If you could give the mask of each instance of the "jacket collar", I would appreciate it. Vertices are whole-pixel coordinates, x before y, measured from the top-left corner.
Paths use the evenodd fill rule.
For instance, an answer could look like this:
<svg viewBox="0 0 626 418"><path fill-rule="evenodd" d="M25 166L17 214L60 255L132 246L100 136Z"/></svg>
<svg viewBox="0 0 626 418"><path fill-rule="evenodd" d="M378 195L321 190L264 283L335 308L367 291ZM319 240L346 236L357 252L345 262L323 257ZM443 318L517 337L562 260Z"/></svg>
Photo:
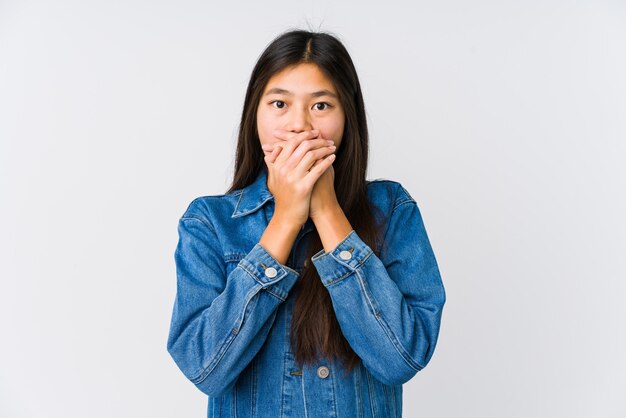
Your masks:
<svg viewBox="0 0 626 418"><path fill-rule="evenodd" d="M264 205L267 201L275 199L267 187L267 167L262 167L254 181L250 184L242 189L234 210L231 216L233 218L246 215L255 211Z"/></svg>

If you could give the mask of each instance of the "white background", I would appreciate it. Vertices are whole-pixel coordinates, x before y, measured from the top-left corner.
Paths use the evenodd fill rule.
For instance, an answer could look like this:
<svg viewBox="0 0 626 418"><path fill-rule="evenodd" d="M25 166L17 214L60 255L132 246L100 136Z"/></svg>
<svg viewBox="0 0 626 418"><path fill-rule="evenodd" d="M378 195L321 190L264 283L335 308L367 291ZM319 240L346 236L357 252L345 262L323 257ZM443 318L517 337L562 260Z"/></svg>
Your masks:
<svg viewBox="0 0 626 418"><path fill-rule="evenodd" d="M371 132L370 177L401 181L419 204L447 291L440 338L431 363L403 387L405 417L626 417L626 308L623 302L626 289L626 3L619 1L461 1L374 3L351 1L212 3L204 1L0 1L0 414L3 418L206 417L206 397L183 376L165 349L175 290L174 254L178 218L194 196L222 193L231 181L236 135L248 77L259 54L276 35L289 28L321 29L337 34L351 53L362 83Z"/></svg>

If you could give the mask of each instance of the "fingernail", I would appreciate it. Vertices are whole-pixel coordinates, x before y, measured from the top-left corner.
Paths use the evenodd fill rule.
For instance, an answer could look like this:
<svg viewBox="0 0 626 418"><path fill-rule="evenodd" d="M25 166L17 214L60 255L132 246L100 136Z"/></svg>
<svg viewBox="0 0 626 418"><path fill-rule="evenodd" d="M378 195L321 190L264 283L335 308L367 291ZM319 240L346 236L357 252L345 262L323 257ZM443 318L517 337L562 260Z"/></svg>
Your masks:
<svg viewBox="0 0 626 418"><path fill-rule="evenodd" d="M332 145L334 145L334 142L331 140L327 140L327 144Z"/></svg>

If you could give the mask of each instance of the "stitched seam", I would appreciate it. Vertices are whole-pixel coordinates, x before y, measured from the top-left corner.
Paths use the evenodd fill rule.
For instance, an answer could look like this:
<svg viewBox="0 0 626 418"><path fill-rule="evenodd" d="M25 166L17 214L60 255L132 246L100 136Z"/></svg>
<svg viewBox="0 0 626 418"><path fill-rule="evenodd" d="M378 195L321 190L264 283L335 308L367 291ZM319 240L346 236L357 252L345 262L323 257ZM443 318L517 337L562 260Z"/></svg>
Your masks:
<svg viewBox="0 0 626 418"><path fill-rule="evenodd" d="M382 387L383 391L383 394L385 409L387 416L392 416L390 415L389 400L389 396L388 387L387 385L383 385Z"/></svg>
<svg viewBox="0 0 626 418"><path fill-rule="evenodd" d="M256 401L257 399L257 385L258 381L257 362L257 357L255 357L252 362L253 363L251 388L252 392L251 409L252 407L252 417L255 418L257 415Z"/></svg>
<svg viewBox="0 0 626 418"><path fill-rule="evenodd" d="M356 230L352 229L335 247L333 250L326 252L323 248L311 257L312 261L314 257L316 261L324 258L325 257L330 256L334 251L336 249L343 244L354 234L356 234ZM318 256L316 255L321 254Z"/></svg>
<svg viewBox="0 0 626 418"><path fill-rule="evenodd" d="M210 223L209 221L204 218L200 216L194 215L185 215L179 219L182 220L196 220L201 222L215 234L217 235L217 234L214 228Z"/></svg>
<svg viewBox="0 0 626 418"><path fill-rule="evenodd" d="M239 261L245 257L246 255L247 254L239 253L228 253L224 254L224 261L228 262L232 262Z"/></svg>
<svg viewBox="0 0 626 418"><path fill-rule="evenodd" d="M331 372L331 376L332 390L331 394L333 402L333 406L334 414L335 418L339 418L339 415L337 409L337 402L335 394L336 395L337 391L335 378L335 374L337 373L336 368L333 368Z"/></svg>
<svg viewBox="0 0 626 418"><path fill-rule="evenodd" d="M392 214L393 214L398 207L404 204L409 203L415 203L413 204L417 205L416 201L412 199L408 199L396 204L393 209Z"/></svg>
<svg viewBox="0 0 626 418"><path fill-rule="evenodd" d="M301 386L303 397L304 410L305 414L305 418L308 418L307 404L306 395L304 384L305 378L304 380L304 376L301 380Z"/></svg>
<svg viewBox="0 0 626 418"><path fill-rule="evenodd" d="M366 375L368 386L368 391L370 403L370 407L372 415L373 418L375 418L378 416L377 412L374 397L375 399L375 390L374 390L372 378L370 373L366 371Z"/></svg>
<svg viewBox="0 0 626 418"><path fill-rule="evenodd" d="M285 378L282 378L281 381L280 400L280 404L279 413L278 417L283 417L284 415L285 393ZM287 368L287 351L285 351L283 356L282 367L282 371L281 376L284 376L285 372Z"/></svg>
<svg viewBox="0 0 626 418"><path fill-rule="evenodd" d="M255 289L252 289L246 296L246 301L241 319L237 319L235 325L227 335L226 339L221 345L217 355L209 364L198 373L197 373L195 378L189 379L195 384L199 384L205 380L219 363L238 334L246 313L248 305L256 293Z"/></svg>
<svg viewBox="0 0 626 418"><path fill-rule="evenodd" d="M408 199L410 200L405 200L395 205L389 218L389 222L387 224L381 245L380 249L380 253L381 261L384 257L383 255L388 249L388 243L387 236L389 232L389 229L391 225L391 221L394 215L397 208L402 205L406 203L414 203L417 207L417 203L412 199Z"/></svg>
<svg viewBox="0 0 626 418"><path fill-rule="evenodd" d="M405 201L412 200L414 201L414 199L410 194L406 188L400 183L396 183L399 185L397 192L402 194L405 200L402 201L396 204L404 203ZM398 200L399 198L395 199Z"/></svg>
<svg viewBox="0 0 626 418"><path fill-rule="evenodd" d="M287 299L282 297L268 287L264 287L264 283L260 282L257 278L256 275L247 268L242 264L237 265L240 267L248 273L261 287L261 289L266 291L274 296L280 300L284 302ZM284 277L278 280L274 280L273 282L267 283L265 285L269 286L277 284L285 277L284 275Z"/></svg>
<svg viewBox="0 0 626 418"><path fill-rule="evenodd" d="M343 264L348 268L351 270L348 272L336 279L332 280L332 281L325 284L325 286L329 286L334 284L346 278L355 272L357 268L361 267L368 259L373 253L373 251L370 251L363 259L354 269L348 265Z"/></svg>
<svg viewBox="0 0 626 418"><path fill-rule="evenodd" d="M355 390L357 401L357 408L358 418L363 418L363 413L364 415L362 401L363 393L363 389L361 381L361 369L362 365L360 361L356 368L355 376L356 384Z"/></svg>
<svg viewBox="0 0 626 418"><path fill-rule="evenodd" d="M245 216L256 211L264 205L265 203L273 198L274 197L270 194L269 196L255 207L251 209L243 211L242 211L233 217L238 217ZM236 208L239 209L238 204L239 206L239 201Z"/></svg>
<svg viewBox="0 0 626 418"><path fill-rule="evenodd" d="M332 281L327 283L325 286L327 286L327 287L336 283L346 278L354 273L355 272L351 270L346 273L338 278Z"/></svg>
<svg viewBox="0 0 626 418"><path fill-rule="evenodd" d="M234 418L237 418L238 415L237 410L237 382L234 387L234 392L232 400L232 406L234 413Z"/></svg>
<svg viewBox="0 0 626 418"><path fill-rule="evenodd" d="M244 264L241 263L237 265L240 267L248 273L254 280L258 284L262 287L266 284L272 284L270 283L265 283L265 284L259 280L255 274L247 268Z"/></svg>
<svg viewBox="0 0 626 418"><path fill-rule="evenodd" d="M286 298L281 297L280 295L274 292L268 288L264 288L263 290L269 293L274 296L278 299L284 302L285 300L286 302Z"/></svg>
<svg viewBox="0 0 626 418"><path fill-rule="evenodd" d="M291 272L297 276L299 276L299 274L297 271L286 265L282 264L277 260L269 253L265 247L259 243L258 242L259 247L263 249L274 263L275 263L288 272Z"/></svg>
<svg viewBox="0 0 626 418"><path fill-rule="evenodd" d="M244 191L243 188L239 194L239 197L235 206L235 211L233 213L237 212L239 209L239 207L243 194Z"/></svg>
<svg viewBox="0 0 626 418"><path fill-rule="evenodd" d="M402 205L406 203L414 203L417 205L415 201L413 200L406 200L396 205L392 211L392 212L389 218L390 219L385 230L384 238L384 242L387 242L387 236L389 229L389 228L391 225L391 220L393 217L397 208Z"/></svg>
<svg viewBox="0 0 626 418"><path fill-rule="evenodd" d="M389 338L389 339L396 350L410 367L417 371L419 371L424 368L419 363L412 359L408 353L401 345L393 333L381 314L375 310L371 301L370 302L370 297L369 293L365 289L365 283L359 271L356 271L356 273L360 283L362 284L362 290L366 295L368 300L374 309L375 317L378 322ZM373 301L373 295L371 298Z"/></svg>

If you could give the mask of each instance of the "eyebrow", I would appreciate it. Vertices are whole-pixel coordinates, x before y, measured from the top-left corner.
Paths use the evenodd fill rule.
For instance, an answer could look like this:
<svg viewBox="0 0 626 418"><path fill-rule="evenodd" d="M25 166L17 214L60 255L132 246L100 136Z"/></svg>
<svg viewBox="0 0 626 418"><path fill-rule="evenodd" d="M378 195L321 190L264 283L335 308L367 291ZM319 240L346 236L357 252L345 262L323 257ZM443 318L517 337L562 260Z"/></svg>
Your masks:
<svg viewBox="0 0 626 418"><path fill-rule="evenodd" d="M281 88L275 87L265 92L265 96L273 94L282 94L291 96L293 93L287 90ZM314 97L329 96L337 99L337 95L328 90L324 89L323 90L317 91L310 94L310 97Z"/></svg>

